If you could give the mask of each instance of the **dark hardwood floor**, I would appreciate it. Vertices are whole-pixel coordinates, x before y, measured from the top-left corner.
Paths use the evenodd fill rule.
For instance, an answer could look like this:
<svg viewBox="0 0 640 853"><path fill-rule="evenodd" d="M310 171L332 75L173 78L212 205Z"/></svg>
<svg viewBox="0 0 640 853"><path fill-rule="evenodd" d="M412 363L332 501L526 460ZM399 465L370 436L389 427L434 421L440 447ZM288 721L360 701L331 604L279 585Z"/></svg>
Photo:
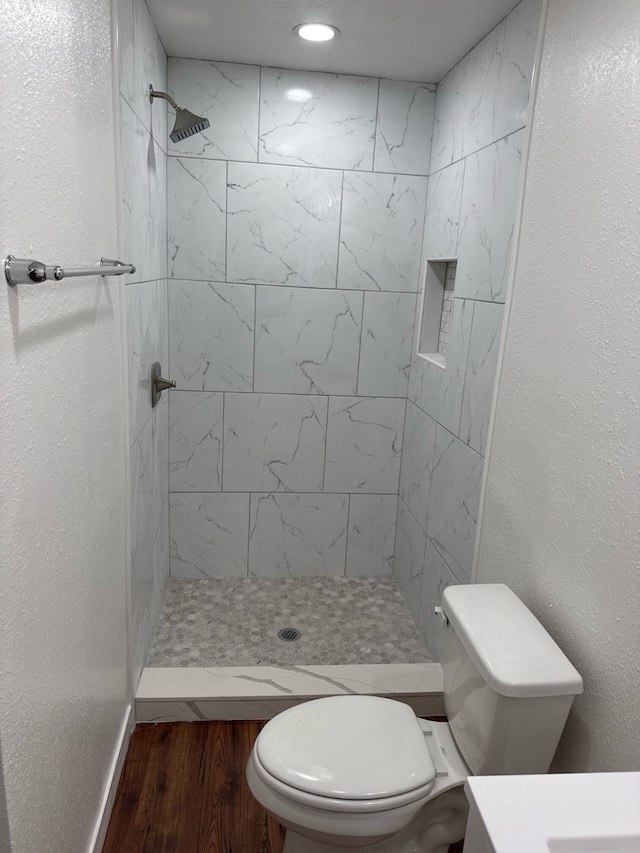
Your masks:
<svg viewBox="0 0 640 853"><path fill-rule="evenodd" d="M133 735L120 781L104 847L102 853L281 853L284 840L284 831L252 797L245 779L245 766L255 739L264 723L251 721L235 722L164 723L139 725ZM461 844L450 847L450 853L462 853Z"/></svg>

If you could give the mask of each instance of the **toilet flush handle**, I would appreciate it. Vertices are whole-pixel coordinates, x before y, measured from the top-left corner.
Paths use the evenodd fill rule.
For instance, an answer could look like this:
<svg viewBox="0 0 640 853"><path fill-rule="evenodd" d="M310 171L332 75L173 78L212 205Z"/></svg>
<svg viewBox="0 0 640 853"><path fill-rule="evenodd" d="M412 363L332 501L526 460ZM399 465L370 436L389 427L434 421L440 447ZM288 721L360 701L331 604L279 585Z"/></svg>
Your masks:
<svg viewBox="0 0 640 853"><path fill-rule="evenodd" d="M434 609L434 613L441 618L445 626L449 624L449 620L446 614L441 606L435 606Z"/></svg>

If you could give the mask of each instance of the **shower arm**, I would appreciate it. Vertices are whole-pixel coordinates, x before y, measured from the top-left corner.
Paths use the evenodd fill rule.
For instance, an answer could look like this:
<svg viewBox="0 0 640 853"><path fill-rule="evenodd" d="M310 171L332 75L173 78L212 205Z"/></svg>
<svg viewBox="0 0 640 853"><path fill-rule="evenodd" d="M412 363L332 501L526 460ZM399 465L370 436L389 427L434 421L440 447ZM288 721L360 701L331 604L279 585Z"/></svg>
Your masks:
<svg viewBox="0 0 640 853"><path fill-rule="evenodd" d="M175 111L179 111L181 108L177 103L171 96L166 93L152 89L154 88L150 84L149 89L149 97L151 102L153 102L154 98L160 98L168 101Z"/></svg>

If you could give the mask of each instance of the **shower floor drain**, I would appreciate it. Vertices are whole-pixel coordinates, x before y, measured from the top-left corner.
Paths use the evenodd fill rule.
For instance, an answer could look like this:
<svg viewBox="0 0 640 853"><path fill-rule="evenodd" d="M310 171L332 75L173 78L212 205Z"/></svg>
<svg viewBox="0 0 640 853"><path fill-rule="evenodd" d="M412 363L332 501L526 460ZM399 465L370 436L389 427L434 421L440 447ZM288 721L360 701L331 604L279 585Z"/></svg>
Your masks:
<svg viewBox="0 0 640 853"><path fill-rule="evenodd" d="M294 641L300 639L301 633L298 629L292 628L285 628L278 631L277 635L279 639L285 641L289 642Z"/></svg>

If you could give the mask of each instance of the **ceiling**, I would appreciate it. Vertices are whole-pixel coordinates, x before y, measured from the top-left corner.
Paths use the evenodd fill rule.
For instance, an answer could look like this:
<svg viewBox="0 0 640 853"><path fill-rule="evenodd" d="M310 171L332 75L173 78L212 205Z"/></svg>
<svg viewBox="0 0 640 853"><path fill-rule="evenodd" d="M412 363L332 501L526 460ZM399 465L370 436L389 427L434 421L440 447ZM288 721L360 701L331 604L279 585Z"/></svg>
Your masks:
<svg viewBox="0 0 640 853"><path fill-rule="evenodd" d="M356 74L424 82L438 82L457 61L492 29L516 4L517 0L178 0L148 0L149 7L168 56L236 62L309 70ZM302 41L292 34L293 26L305 22L322 22L337 26L342 34L333 43L315 44Z"/></svg>

